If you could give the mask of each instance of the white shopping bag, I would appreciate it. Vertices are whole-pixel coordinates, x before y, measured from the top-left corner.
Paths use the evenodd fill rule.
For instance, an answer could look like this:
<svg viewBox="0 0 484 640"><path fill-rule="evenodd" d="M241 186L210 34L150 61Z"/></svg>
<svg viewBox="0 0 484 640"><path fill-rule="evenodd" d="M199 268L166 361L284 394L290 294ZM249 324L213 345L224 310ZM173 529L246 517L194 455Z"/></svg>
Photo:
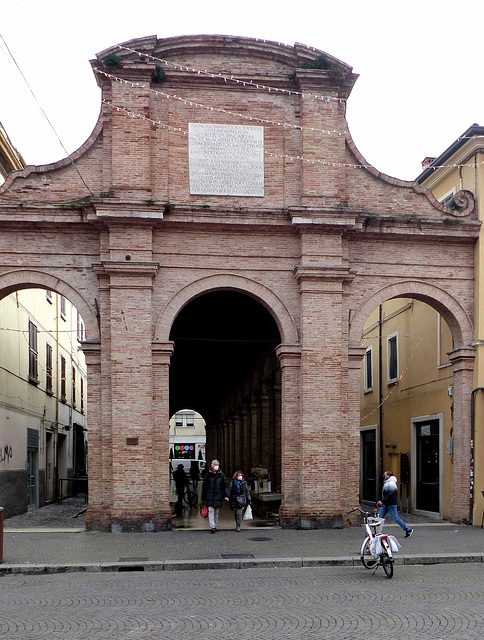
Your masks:
<svg viewBox="0 0 484 640"><path fill-rule="evenodd" d="M393 553L398 552L401 546L396 537L392 535L388 535L388 538L390 542L390 546Z"/></svg>
<svg viewBox="0 0 484 640"><path fill-rule="evenodd" d="M249 520L253 519L251 505L249 504L246 509L243 518L243 520Z"/></svg>
<svg viewBox="0 0 484 640"><path fill-rule="evenodd" d="M373 551L372 548L372 544L370 544L370 550L371 554L375 557L377 557L383 553L383 549L379 535L378 535L374 538L373 545Z"/></svg>

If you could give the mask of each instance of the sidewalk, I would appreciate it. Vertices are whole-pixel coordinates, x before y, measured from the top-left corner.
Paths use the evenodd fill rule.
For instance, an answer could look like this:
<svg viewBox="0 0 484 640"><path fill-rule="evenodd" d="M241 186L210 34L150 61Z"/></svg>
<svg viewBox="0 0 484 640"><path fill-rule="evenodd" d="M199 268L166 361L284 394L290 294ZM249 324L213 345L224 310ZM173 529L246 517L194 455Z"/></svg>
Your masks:
<svg viewBox="0 0 484 640"><path fill-rule="evenodd" d="M360 565L359 552L364 535L363 527L329 530L283 530L273 521L256 520L245 522L241 533L235 533L233 515L227 506L221 510L218 532L214 535L209 534L208 523L195 512L192 518L181 521L172 531L155 533L119 534L87 532L85 528L84 503L78 499L73 498L6 520L4 524L4 562L0 566L0 575L19 573L52 573L70 571L136 571L241 568L285 566L298 567L333 564ZM399 539L402 547L394 559L397 564L417 564L484 561L484 529L432 520L417 516L402 514L403 519L414 529L413 537L405 539L402 530L389 519L384 528Z"/></svg>

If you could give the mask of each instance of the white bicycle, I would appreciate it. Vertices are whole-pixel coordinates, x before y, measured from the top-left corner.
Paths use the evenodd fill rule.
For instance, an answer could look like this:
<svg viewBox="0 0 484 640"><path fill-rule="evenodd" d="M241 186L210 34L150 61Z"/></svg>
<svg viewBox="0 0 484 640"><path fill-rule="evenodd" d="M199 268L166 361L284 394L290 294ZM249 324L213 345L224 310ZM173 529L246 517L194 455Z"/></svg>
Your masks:
<svg viewBox="0 0 484 640"><path fill-rule="evenodd" d="M359 507L355 507L348 512L348 514L358 510L363 516L364 527L367 534L361 546L360 557L363 566L368 569L374 569L374 574L380 565L382 566L386 575L389 579L393 577L394 567L394 562L393 553L399 549L399 544L395 537L382 533L384 523L384 519L377 517L378 509L374 510L373 514L364 511Z"/></svg>

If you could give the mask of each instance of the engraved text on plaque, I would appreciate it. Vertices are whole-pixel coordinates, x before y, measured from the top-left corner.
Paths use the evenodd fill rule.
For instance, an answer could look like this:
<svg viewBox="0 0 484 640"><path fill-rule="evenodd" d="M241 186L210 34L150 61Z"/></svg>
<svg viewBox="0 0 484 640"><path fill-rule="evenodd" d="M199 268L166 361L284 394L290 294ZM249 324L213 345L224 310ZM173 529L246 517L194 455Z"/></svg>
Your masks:
<svg viewBox="0 0 484 640"><path fill-rule="evenodd" d="M247 126L189 123L189 173L191 194L239 196L264 196L264 128L260 126Z"/></svg>

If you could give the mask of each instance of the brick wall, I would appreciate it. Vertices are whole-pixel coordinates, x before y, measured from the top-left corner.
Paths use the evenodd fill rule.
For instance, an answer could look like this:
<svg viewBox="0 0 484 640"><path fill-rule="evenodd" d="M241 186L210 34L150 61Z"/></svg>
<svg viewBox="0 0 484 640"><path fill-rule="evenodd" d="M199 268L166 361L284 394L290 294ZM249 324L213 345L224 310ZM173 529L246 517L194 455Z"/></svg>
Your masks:
<svg viewBox="0 0 484 640"><path fill-rule="evenodd" d="M0 191L0 292L38 285L62 291L82 311L88 332L89 502L88 527L116 531L164 529L170 526L168 451L170 329L179 311L196 297L213 290L237 291L257 299L273 316L281 337L279 378L269 386L270 410L252 405L250 439L268 442L261 425L272 415L282 494L281 523L293 527L343 526L348 523L345 512L358 501L358 363L362 353L357 347L365 318L385 296L420 296L445 315L458 347L470 347L472 339L473 294L473 247L479 228L471 205L463 212L445 210L422 188L383 175L365 163L346 131L345 102L357 77L341 62L341 74L301 68L322 53L311 48L215 36L193 36L161 40L145 38L128 45L145 56L114 47L122 62L115 68L103 66L104 52L92 63L106 102L92 136L71 158L48 167L30 167L9 177ZM189 195L187 123L198 123L264 126L264 197ZM228 461L235 464L245 416L232 414L221 422ZM466 480L466 439L454 457L459 487ZM165 83L150 83L155 64L164 64L150 56L168 61ZM463 433L468 433L469 419L463 402L455 406ZM471 376L458 373L463 397L470 392ZM461 506L456 492L453 518L465 517L466 505ZM238 84L217 74L239 78Z"/></svg>

